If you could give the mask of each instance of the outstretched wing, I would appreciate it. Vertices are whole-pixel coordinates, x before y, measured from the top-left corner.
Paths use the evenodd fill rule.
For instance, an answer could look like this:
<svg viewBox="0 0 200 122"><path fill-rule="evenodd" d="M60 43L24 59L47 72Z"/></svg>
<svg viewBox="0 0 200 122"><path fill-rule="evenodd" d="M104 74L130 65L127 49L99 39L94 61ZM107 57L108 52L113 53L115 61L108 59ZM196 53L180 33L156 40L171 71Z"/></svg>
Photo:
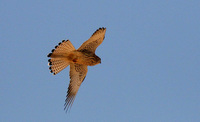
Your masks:
<svg viewBox="0 0 200 122"><path fill-rule="evenodd" d="M52 50L52 53L50 53L46 56L52 58L48 60L49 63L47 64L51 67L48 68L52 71L49 71L54 74L52 75L55 75L61 71L65 68L70 64L66 59L66 55L68 55L68 53L76 49L74 47L72 44L69 40L64 40L61 42L56 46L55 45L55 49Z"/></svg>
<svg viewBox="0 0 200 122"><path fill-rule="evenodd" d="M96 48L102 43L105 37L106 28L102 27L104 28L100 28L94 32L92 36L79 47L78 50L87 50L91 52L95 53Z"/></svg>
<svg viewBox="0 0 200 122"><path fill-rule="evenodd" d="M86 65L76 64L70 64L70 82L67 93L65 103L64 107L65 105L64 111L66 108L66 111L72 106L73 102L78 91L81 84L85 78L87 73L87 67Z"/></svg>

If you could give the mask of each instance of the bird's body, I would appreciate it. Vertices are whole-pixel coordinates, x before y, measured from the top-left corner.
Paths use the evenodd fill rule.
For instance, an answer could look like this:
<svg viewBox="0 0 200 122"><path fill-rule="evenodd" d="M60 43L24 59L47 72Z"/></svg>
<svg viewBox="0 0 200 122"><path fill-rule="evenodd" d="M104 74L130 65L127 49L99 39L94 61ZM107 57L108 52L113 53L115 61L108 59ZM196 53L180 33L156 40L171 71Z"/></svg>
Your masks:
<svg viewBox="0 0 200 122"><path fill-rule="evenodd" d="M85 42L76 50L72 44L69 40L64 40L55 47L56 48L51 51L53 52L48 54L48 57L52 58L48 60L50 66L49 68L54 75L55 75L61 71L69 65L70 65L70 81L65 102L65 109L68 109L72 105L79 88L81 84L85 78L88 70L87 71L87 66L93 66L98 64L101 63L101 60L95 53L96 48L102 43L105 37L106 28L99 28L98 30L94 32L92 36Z"/></svg>
<svg viewBox="0 0 200 122"><path fill-rule="evenodd" d="M93 66L97 64L101 63L101 59L93 53L88 51L84 51L84 50L82 51L76 50L72 52L66 57L68 58L70 62L84 65Z"/></svg>

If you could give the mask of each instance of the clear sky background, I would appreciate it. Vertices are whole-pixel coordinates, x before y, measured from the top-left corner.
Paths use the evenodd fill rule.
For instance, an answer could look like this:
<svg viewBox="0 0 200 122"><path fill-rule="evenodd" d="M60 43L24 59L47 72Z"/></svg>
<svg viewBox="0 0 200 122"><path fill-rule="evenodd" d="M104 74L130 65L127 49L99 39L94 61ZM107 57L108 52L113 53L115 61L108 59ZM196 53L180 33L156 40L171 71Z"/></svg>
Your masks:
<svg viewBox="0 0 200 122"><path fill-rule="evenodd" d="M99 1L85 0L81 1L69 0L56 0L52 1L46 0L0 0L0 7L0 79L0 121L3 122L100 122L200 122L200 0L168 0L164 1L158 0L103 0ZM80 88L70 112L66 113L63 109L66 94L69 82L69 66L64 70L55 76L49 73L47 58L47 54L60 42L64 39L69 39L73 44L77 48L92 35L93 32L100 27L107 27L105 40L97 49L96 53L102 60L102 64L97 65L89 68L87 76Z"/></svg>

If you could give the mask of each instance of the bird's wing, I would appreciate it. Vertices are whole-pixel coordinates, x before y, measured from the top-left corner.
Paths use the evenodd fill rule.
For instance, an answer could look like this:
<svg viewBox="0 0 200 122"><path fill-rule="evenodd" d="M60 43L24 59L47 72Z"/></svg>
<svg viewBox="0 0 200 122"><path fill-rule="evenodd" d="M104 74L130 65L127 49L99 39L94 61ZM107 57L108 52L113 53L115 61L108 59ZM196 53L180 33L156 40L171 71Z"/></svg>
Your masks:
<svg viewBox="0 0 200 122"><path fill-rule="evenodd" d="M76 64L70 64L70 82L67 93L65 103L64 107L65 105L64 111L66 108L66 111L72 106L73 102L78 91L81 84L85 78L87 73L87 67L86 65Z"/></svg>
<svg viewBox="0 0 200 122"><path fill-rule="evenodd" d="M52 75L55 75L61 71L65 68L70 64L66 59L66 55L68 55L68 53L76 49L74 47L72 44L69 40L64 40L61 42L56 46L55 45L55 49L52 50L52 53L50 53L46 56L52 58L48 60L49 63L47 64L51 67L48 68L52 71L49 71L54 74Z"/></svg>
<svg viewBox="0 0 200 122"><path fill-rule="evenodd" d="M79 47L78 50L87 50L91 52L95 53L96 48L102 43L105 37L106 28L102 27L104 28L100 28L94 32L92 36Z"/></svg>

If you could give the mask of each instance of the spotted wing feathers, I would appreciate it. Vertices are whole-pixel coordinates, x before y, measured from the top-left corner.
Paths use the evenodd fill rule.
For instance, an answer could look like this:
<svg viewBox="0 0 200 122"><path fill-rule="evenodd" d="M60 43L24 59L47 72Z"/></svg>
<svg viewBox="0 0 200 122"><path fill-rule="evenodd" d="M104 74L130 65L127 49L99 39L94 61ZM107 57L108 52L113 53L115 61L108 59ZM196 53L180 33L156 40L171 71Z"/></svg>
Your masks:
<svg viewBox="0 0 200 122"><path fill-rule="evenodd" d="M61 57L66 56L66 54L76 49L74 47L72 44L69 40L63 40L62 42L58 43L58 45L54 47L56 48L51 50L53 51L46 56L48 57L55 58L59 57L63 58Z"/></svg>
<svg viewBox="0 0 200 122"><path fill-rule="evenodd" d="M106 28L102 27L103 28L100 28L94 32L92 36L79 47L78 50L87 50L91 52L95 53L96 48L102 43L105 37Z"/></svg>
<svg viewBox="0 0 200 122"><path fill-rule="evenodd" d="M86 65L76 64L70 64L70 82L67 93L65 103L64 107L65 106L64 110L68 111L68 110L72 105L74 101L76 95L78 91L81 84L85 78L87 73L87 67Z"/></svg>
<svg viewBox="0 0 200 122"><path fill-rule="evenodd" d="M69 63L64 60L63 60L59 58L53 58L48 60L49 62L49 64L50 68L49 66L50 72L51 74L52 72L54 76L55 75L57 74L69 65Z"/></svg>
<svg viewBox="0 0 200 122"><path fill-rule="evenodd" d="M53 51L46 56L50 58L48 61L50 72L54 74L54 75L58 73L68 66L69 64L70 66L70 74L69 72L70 78L70 82L69 84L65 102L64 107L65 105L64 110L68 111L71 107L82 82L83 82L86 76L88 70L86 65L79 64L75 61L72 62L70 57L75 51L75 49L71 42L68 40L64 40L57 45ZM95 53L96 48L102 43L105 37L106 28L102 27L95 31L90 38L86 41L78 48L77 52L84 52Z"/></svg>
<svg viewBox="0 0 200 122"><path fill-rule="evenodd" d="M61 42L56 46L55 45L55 49L51 50L53 51L46 56L52 58L48 60L49 63L47 64L51 67L49 67L51 73L53 73L55 75L61 71L65 68L70 64L68 61L66 55L67 57L68 53L76 49L74 47L69 40L66 41L64 40Z"/></svg>

